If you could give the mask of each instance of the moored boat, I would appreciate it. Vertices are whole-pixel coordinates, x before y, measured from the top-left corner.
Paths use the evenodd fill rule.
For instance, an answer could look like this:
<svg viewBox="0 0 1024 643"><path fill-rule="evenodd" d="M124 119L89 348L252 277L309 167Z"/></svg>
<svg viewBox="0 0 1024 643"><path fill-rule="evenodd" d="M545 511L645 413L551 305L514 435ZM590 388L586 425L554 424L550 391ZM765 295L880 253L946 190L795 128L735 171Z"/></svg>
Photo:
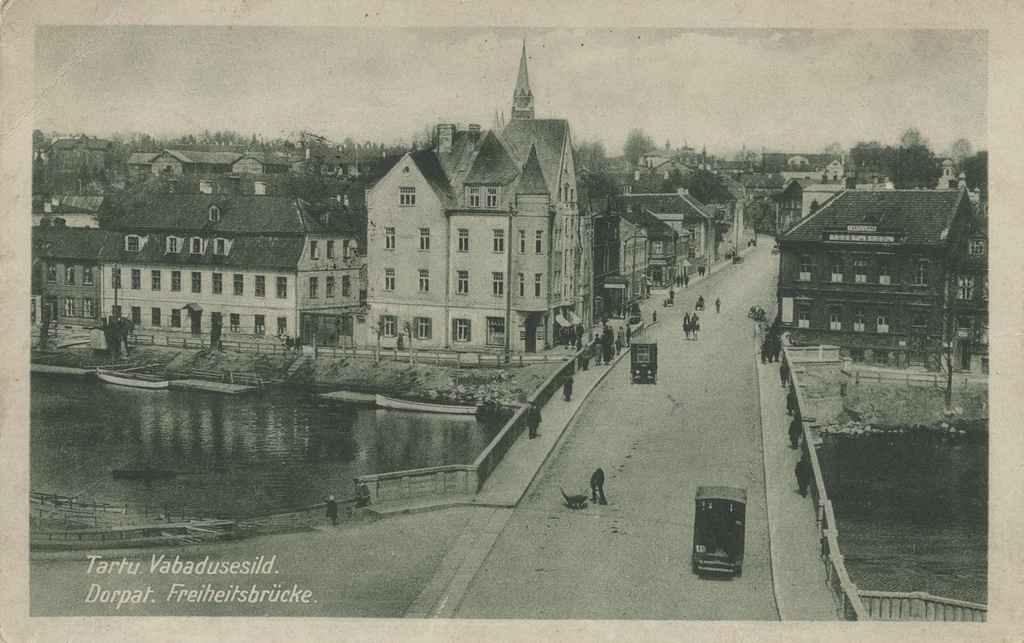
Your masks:
<svg viewBox="0 0 1024 643"><path fill-rule="evenodd" d="M97 377L102 381L111 384L135 388L154 390L165 390L169 388L170 381L166 376L147 373L111 370L98 367L96 370Z"/></svg>
<svg viewBox="0 0 1024 643"><path fill-rule="evenodd" d="M376 403L378 407L390 409L434 413L466 415L475 415L477 406L441 404L398 399L385 396L380 394L376 394Z"/></svg>

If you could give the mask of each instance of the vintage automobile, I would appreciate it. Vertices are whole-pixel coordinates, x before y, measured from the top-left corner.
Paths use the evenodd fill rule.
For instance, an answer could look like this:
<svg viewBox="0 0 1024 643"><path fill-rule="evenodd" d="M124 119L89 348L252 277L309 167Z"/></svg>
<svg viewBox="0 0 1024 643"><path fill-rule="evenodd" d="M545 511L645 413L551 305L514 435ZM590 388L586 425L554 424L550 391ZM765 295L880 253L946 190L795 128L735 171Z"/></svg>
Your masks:
<svg viewBox="0 0 1024 643"><path fill-rule="evenodd" d="M631 363L630 367L631 379L631 384L642 383L649 383L656 384L658 366L657 363L657 343L641 343L633 342L630 347L631 353Z"/></svg>
<svg viewBox="0 0 1024 643"><path fill-rule="evenodd" d="M695 508L692 565L695 574L714 573L741 575L744 555L746 489L726 486L699 486L695 498Z"/></svg>

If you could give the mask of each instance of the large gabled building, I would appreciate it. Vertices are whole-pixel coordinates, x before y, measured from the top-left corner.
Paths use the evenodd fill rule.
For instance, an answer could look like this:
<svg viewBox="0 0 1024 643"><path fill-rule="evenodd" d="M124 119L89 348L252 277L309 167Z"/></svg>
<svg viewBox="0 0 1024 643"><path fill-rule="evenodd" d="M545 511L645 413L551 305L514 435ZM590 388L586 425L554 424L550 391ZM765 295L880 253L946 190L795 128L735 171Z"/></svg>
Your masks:
<svg viewBox="0 0 1024 643"><path fill-rule="evenodd" d="M367 275L371 341L387 348L410 342L414 347L525 352L533 352L558 343L569 326L589 323L590 293L589 259L583 256L585 229L581 224L577 203L576 174L569 125L564 119L534 119L533 94L529 87L524 48L513 98L512 120L500 131L485 131L473 124L464 132L449 124L438 125L436 149L405 154L370 191L367 198L368 222Z"/></svg>
<svg viewBox="0 0 1024 643"><path fill-rule="evenodd" d="M794 344L834 344L853 360L894 367L923 366L937 370L944 348L951 340L958 358L956 368L973 367L970 358L962 356L971 350L967 342L987 332L987 312L979 277L986 263L975 259L958 265L960 252L984 247L980 224L965 190L849 190L841 193L779 238L780 262L778 289L780 322ZM970 320L968 333L958 333L959 320Z"/></svg>

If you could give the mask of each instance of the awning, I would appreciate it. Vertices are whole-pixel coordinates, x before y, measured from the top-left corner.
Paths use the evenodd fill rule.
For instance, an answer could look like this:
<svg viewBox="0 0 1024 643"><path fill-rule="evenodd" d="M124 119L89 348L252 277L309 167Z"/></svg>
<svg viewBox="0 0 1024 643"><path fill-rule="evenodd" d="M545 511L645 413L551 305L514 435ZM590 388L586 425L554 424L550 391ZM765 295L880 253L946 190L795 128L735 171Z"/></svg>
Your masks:
<svg viewBox="0 0 1024 643"><path fill-rule="evenodd" d="M559 314L556 314L555 319L556 323L560 326L565 327L571 327L573 324L569 321Z"/></svg>
<svg viewBox="0 0 1024 643"><path fill-rule="evenodd" d="M573 311L567 311L566 316L571 323L575 325L582 323L582 319L577 316Z"/></svg>
<svg viewBox="0 0 1024 643"><path fill-rule="evenodd" d="M198 312L202 312L203 308L199 305L194 303L190 303L183 307L183 309L187 309L191 311Z"/></svg>

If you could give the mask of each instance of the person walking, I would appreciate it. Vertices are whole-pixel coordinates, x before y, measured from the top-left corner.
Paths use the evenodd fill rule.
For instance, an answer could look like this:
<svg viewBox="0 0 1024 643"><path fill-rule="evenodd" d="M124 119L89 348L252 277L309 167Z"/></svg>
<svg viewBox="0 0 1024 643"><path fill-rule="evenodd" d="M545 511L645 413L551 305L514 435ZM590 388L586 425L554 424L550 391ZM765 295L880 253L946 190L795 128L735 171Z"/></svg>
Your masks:
<svg viewBox="0 0 1024 643"><path fill-rule="evenodd" d="M332 525L336 526L338 519L338 505L333 494L326 501L326 517L332 521Z"/></svg>
<svg viewBox="0 0 1024 643"><path fill-rule="evenodd" d="M620 327L617 334L616 341L616 355L620 354L622 349L625 345L625 335L624 328Z"/></svg>
<svg viewBox="0 0 1024 643"><path fill-rule="evenodd" d="M813 477L813 469L808 457L807 453L803 453L801 458L795 468L795 475L797 479L798 486L801 496L806 497L809 485L811 484Z"/></svg>
<svg viewBox="0 0 1024 643"><path fill-rule="evenodd" d="M790 389L787 395L787 414L791 416L797 411L798 402L796 393L794 388L790 388Z"/></svg>
<svg viewBox="0 0 1024 643"><path fill-rule="evenodd" d="M716 297L715 305L716 309L716 314L720 313L721 303L721 299Z"/></svg>
<svg viewBox="0 0 1024 643"><path fill-rule="evenodd" d="M688 288L689 280L688 274L684 273L683 278L683 285L684 289Z"/></svg>
<svg viewBox="0 0 1024 643"><path fill-rule="evenodd" d="M674 298L675 292L674 294L674 289L670 287L669 294L669 302L674 303Z"/></svg>
<svg viewBox="0 0 1024 643"><path fill-rule="evenodd" d="M632 332L631 326L627 323L625 328L626 346L630 346L631 342Z"/></svg>
<svg viewBox="0 0 1024 643"><path fill-rule="evenodd" d="M574 383L574 379L571 374L567 375L563 381L563 395L566 402L571 401L573 390Z"/></svg>
<svg viewBox="0 0 1024 643"><path fill-rule="evenodd" d="M762 341L760 349L761 361L762 365L768 363L768 341L770 340L766 339Z"/></svg>
<svg viewBox="0 0 1024 643"><path fill-rule="evenodd" d="M605 475L602 469L598 468L592 475L590 480L590 484L592 491L592 502L606 505L607 501L603 489Z"/></svg>
<svg viewBox="0 0 1024 643"><path fill-rule="evenodd" d="M529 431L529 439L533 439L539 436L538 429L542 420L540 409L535 403L531 403L527 411L527 417L526 419Z"/></svg>
<svg viewBox="0 0 1024 643"><path fill-rule="evenodd" d="M700 328L698 315L695 313L691 318L691 322L693 338L697 339Z"/></svg>
<svg viewBox="0 0 1024 643"><path fill-rule="evenodd" d="M581 355L581 370L586 371L589 369L590 359L591 361L592 345L587 343L582 350Z"/></svg>
<svg viewBox="0 0 1024 643"><path fill-rule="evenodd" d="M795 414L789 428L789 437L791 445L791 448L796 449L799 445L799 440L802 433L802 422L799 414Z"/></svg>
<svg viewBox="0 0 1024 643"><path fill-rule="evenodd" d="M786 387L789 381L790 373L790 368L787 361L783 361L780 366L779 371L781 383L781 387Z"/></svg>

